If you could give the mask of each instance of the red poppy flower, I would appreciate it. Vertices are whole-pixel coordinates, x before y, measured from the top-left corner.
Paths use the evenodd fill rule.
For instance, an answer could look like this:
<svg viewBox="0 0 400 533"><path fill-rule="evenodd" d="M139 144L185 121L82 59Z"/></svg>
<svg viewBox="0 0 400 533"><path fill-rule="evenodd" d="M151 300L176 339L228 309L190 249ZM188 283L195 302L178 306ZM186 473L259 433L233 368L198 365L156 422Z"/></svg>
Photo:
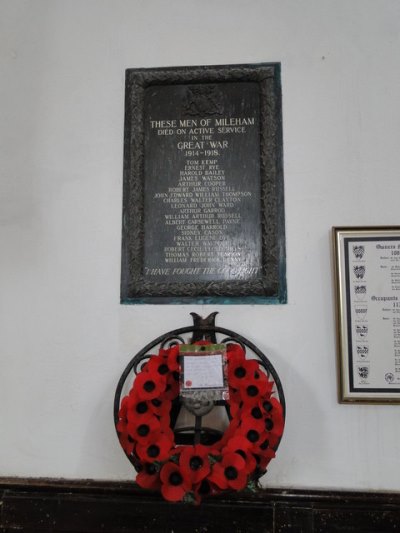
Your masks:
<svg viewBox="0 0 400 533"><path fill-rule="evenodd" d="M223 453L226 454L232 452L239 454L245 461L245 467L246 473L250 473L254 471L257 465L256 460L250 450L252 447L251 443L242 435L237 435L228 441L227 446L223 449Z"/></svg>
<svg viewBox="0 0 400 533"><path fill-rule="evenodd" d="M142 399L136 393L131 391L131 392L127 398L126 409L127 419L130 421L135 421L139 419L143 421L147 420L154 416L154 412L151 408L150 402Z"/></svg>
<svg viewBox="0 0 400 533"><path fill-rule="evenodd" d="M123 450L125 451L125 453L129 456L133 453L134 447L135 446L132 440L128 434L122 433L118 435L119 437L119 441Z"/></svg>
<svg viewBox="0 0 400 533"><path fill-rule="evenodd" d="M270 397L274 384L274 382L270 381L268 378L267 374L264 372L259 368L254 374L254 378L258 382L256 383L265 382L266 388L264 395L264 397Z"/></svg>
<svg viewBox="0 0 400 533"><path fill-rule="evenodd" d="M229 388L229 398L227 403L228 403L230 415L233 418L237 416L243 406L243 402L241 400L241 391L238 389Z"/></svg>
<svg viewBox="0 0 400 533"><path fill-rule="evenodd" d="M162 400L158 398L155 398L149 401L149 406L151 411L156 415L162 419L167 418L169 421L169 418L171 410L171 401L164 398L164 395L162 395Z"/></svg>
<svg viewBox="0 0 400 533"><path fill-rule="evenodd" d="M212 483L209 479L206 478L201 481L193 486L193 491L195 499L196 504L200 504L200 503L203 498L217 494L220 491L216 485Z"/></svg>
<svg viewBox="0 0 400 533"><path fill-rule="evenodd" d="M173 446L173 442L165 435L160 433L157 437L153 436L152 442L137 443L136 452L138 456L142 461L150 463L167 460L170 456L171 449Z"/></svg>
<svg viewBox="0 0 400 533"><path fill-rule="evenodd" d="M127 414L129 398L130 397L126 396L122 399L118 415L118 418L126 420L127 418Z"/></svg>
<svg viewBox="0 0 400 533"><path fill-rule="evenodd" d="M251 444L249 442L243 435L237 434L234 436L227 442L226 449L230 451L231 452L236 452L237 449L249 450L251 448Z"/></svg>
<svg viewBox="0 0 400 533"><path fill-rule="evenodd" d="M256 455L259 455L265 459L268 459L268 463L270 461L269 460L275 457L275 452L273 448L270 444L270 440L267 438L263 438L259 444L258 446L258 450L256 450Z"/></svg>
<svg viewBox="0 0 400 533"><path fill-rule="evenodd" d="M254 375L259 369L259 363L255 360L247 360L243 358L235 358L230 360L228 367L228 377L230 386L234 388L240 388L246 380L250 379L255 380Z"/></svg>
<svg viewBox="0 0 400 533"><path fill-rule="evenodd" d="M133 420L128 421L127 428L128 434L131 436L133 440L143 444L147 443L153 440L155 436L160 432L161 428L159 421L154 414L153 416L145 420L139 419Z"/></svg>
<svg viewBox="0 0 400 533"><path fill-rule="evenodd" d="M247 474L245 468L245 461L239 454L231 452L224 455L221 462L213 464L213 469L211 475L209 476L209 480L217 485L219 488L224 489L231 488L237 490L241 490L247 485Z"/></svg>
<svg viewBox="0 0 400 533"><path fill-rule="evenodd" d="M174 433L170 427L169 425L164 428L161 425L161 432L172 444L173 446L175 438L175 437ZM174 449L174 455L179 454L179 450L178 449Z"/></svg>
<svg viewBox="0 0 400 533"><path fill-rule="evenodd" d="M238 434L244 436L250 444L250 447L252 450L257 448L262 441L268 437L267 433L264 428L264 424L263 420L254 421L248 418L243 420L238 430Z"/></svg>
<svg viewBox="0 0 400 533"><path fill-rule="evenodd" d="M251 451L256 457L259 456L263 461L267 460L264 466L269 462L271 458L275 457L275 452L274 448L279 441L279 439L265 431L259 433L259 437L256 441L252 437L252 430L247 433L246 437L252 445ZM254 440L254 442L251 441Z"/></svg>
<svg viewBox="0 0 400 533"><path fill-rule="evenodd" d="M168 416L164 416L166 417L162 417L158 420L160 421L161 433L165 434L169 436L171 435L171 440L174 441L175 437L173 431L171 430L170 423L170 417Z"/></svg>
<svg viewBox="0 0 400 533"><path fill-rule="evenodd" d="M116 426L117 432L118 432L118 436L121 446L127 455L131 455L134 449L135 445L133 439L129 436L127 428L127 423L123 420L119 420Z"/></svg>
<svg viewBox="0 0 400 533"><path fill-rule="evenodd" d="M181 501L187 492L192 488L183 475L179 466L171 462L167 462L162 468L160 472L160 478L162 483L161 490L162 495L166 500L175 502L177 501Z"/></svg>
<svg viewBox="0 0 400 533"><path fill-rule="evenodd" d="M221 439L214 444L214 446L217 450L221 450L222 448L226 446L227 442L233 437L234 437L237 432L238 428L240 424L240 420L239 417L234 417L230 422ZM212 455L211 451L209 453Z"/></svg>
<svg viewBox="0 0 400 533"><path fill-rule="evenodd" d="M245 425L248 429L255 429L261 433L265 430L265 419L263 410L256 403L255 405L247 405L242 409L241 414L241 426Z"/></svg>
<svg viewBox="0 0 400 533"><path fill-rule="evenodd" d="M176 370L170 374L169 375L167 379L165 392L163 394L163 399L171 400L171 401L175 399L179 394L179 374Z"/></svg>
<svg viewBox="0 0 400 533"><path fill-rule="evenodd" d="M263 379L256 380L254 378L250 379L244 379L242 383L240 388L241 392L241 397L244 404L249 405L254 405L258 403L261 399L265 397L268 389L268 381Z"/></svg>
<svg viewBox="0 0 400 533"><path fill-rule="evenodd" d="M201 444L193 446L185 446L180 455L179 462L182 473L191 483L191 484L198 483L208 475L210 471L210 465L208 457L209 449Z"/></svg>
<svg viewBox="0 0 400 533"><path fill-rule="evenodd" d="M157 373L162 376L166 376L170 371L170 369L168 363L168 358L164 356L152 356L147 365L146 370Z"/></svg>
<svg viewBox="0 0 400 533"><path fill-rule="evenodd" d="M264 417L265 429L273 436L279 437L282 435L284 427L283 408L279 401L275 398L270 398L261 402L261 406L264 411Z"/></svg>
<svg viewBox="0 0 400 533"><path fill-rule="evenodd" d="M141 487L146 489L155 490L159 490L161 486L159 471L156 465L149 463L145 463L140 471L136 477L136 483Z"/></svg>
<svg viewBox="0 0 400 533"><path fill-rule="evenodd" d="M227 356L228 362L232 361L233 360L241 360L245 359L245 352L241 345L239 344L233 343L229 343L226 348L227 352Z"/></svg>
<svg viewBox="0 0 400 533"><path fill-rule="evenodd" d="M261 449L259 454L254 454L254 458L255 458L257 463L257 467L262 471L265 472L269 463L271 459L275 457L275 453L272 448L267 448L269 449L262 451Z"/></svg>
<svg viewBox="0 0 400 533"><path fill-rule="evenodd" d="M169 366L170 371L178 371L179 369L179 358L180 354L179 345L175 345L168 349L160 349L159 354L161 357L165 357L167 360L168 368Z"/></svg>
<svg viewBox="0 0 400 533"><path fill-rule="evenodd" d="M142 400L150 400L159 397L161 393L165 391L166 385L166 377L154 372L143 371L138 374L135 380L134 385L134 389L138 397Z"/></svg>
<svg viewBox="0 0 400 533"><path fill-rule="evenodd" d="M125 434L123 433L128 434L127 425L127 421L123 419L120 419L116 425L116 429L118 433Z"/></svg>

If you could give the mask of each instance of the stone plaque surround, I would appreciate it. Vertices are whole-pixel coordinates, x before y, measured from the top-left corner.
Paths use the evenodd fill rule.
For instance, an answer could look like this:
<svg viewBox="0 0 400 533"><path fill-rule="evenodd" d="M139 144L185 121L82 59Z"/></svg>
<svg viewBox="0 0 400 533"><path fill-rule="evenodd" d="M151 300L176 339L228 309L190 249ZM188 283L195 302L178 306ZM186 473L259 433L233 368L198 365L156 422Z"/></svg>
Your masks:
<svg viewBox="0 0 400 533"><path fill-rule="evenodd" d="M279 64L266 64L253 66L191 67L164 69L129 69L126 74L126 99L124 177L124 202L121 297L122 303L284 303L286 299L283 195Z"/></svg>

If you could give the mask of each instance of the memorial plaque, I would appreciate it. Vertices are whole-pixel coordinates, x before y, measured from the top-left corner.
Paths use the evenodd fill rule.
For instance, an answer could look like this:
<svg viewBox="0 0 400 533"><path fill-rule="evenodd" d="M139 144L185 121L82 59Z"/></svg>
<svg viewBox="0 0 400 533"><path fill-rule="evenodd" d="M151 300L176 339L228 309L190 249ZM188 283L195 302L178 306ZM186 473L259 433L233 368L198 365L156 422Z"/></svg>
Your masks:
<svg viewBox="0 0 400 533"><path fill-rule="evenodd" d="M182 303L192 301L200 303L265 303L286 301L282 158L279 64L268 65L213 67L185 67L173 69L131 69L127 71L126 90L124 177L124 206L121 299L124 303Z"/></svg>

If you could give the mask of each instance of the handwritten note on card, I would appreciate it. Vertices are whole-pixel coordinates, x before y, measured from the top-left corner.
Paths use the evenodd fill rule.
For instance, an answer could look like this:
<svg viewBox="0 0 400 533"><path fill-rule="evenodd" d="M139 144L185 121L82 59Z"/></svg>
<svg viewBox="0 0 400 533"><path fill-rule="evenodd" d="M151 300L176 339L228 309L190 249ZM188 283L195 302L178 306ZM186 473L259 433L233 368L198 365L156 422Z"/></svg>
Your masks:
<svg viewBox="0 0 400 533"><path fill-rule="evenodd" d="M221 353L216 355L207 355L203 356L199 355L193 356L186 355L184 358L184 370L183 383L184 387L189 389L200 388L218 388L224 386L223 365L223 361Z"/></svg>

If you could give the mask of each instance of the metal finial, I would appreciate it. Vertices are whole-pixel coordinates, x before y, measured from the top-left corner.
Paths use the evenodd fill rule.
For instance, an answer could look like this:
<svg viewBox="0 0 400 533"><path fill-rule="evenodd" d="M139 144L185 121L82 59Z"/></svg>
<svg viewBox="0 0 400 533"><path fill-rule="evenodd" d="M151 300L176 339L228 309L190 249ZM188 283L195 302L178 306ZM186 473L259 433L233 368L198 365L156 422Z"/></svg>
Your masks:
<svg viewBox="0 0 400 533"><path fill-rule="evenodd" d="M216 336L215 331L206 330L209 328L215 328L215 318L218 312L214 312L204 318L197 314L198 313L190 312L191 316L193 317L193 321L194 329L191 344L200 340L206 340L212 343L216 343Z"/></svg>

